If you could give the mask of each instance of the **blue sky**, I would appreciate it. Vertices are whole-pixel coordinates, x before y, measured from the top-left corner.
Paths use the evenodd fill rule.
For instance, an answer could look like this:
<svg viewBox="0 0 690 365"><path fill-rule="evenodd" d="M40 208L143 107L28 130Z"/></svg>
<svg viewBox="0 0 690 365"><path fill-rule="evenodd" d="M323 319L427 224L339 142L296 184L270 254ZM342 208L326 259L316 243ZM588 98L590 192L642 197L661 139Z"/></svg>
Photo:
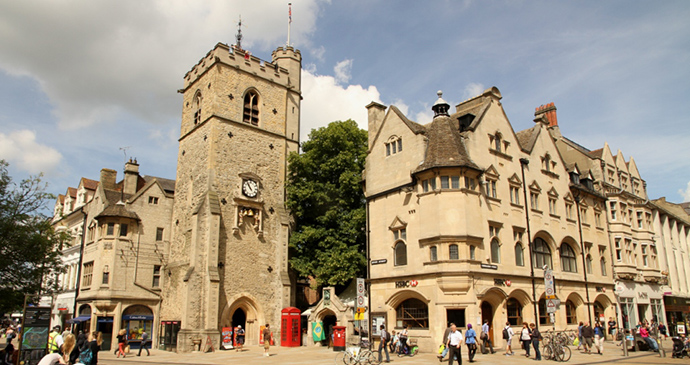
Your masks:
<svg viewBox="0 0 690 365"><path fill-rule="evenodd" d="M293 0L292 44L303 53L302 140L313 129L335 120L354 119L366 129L366 104L373 100L397 106L412 119L424 124L432 118L430 108L440 88L445 98L452 106L494 85L501 90L506 112L516 131L531 127L535 107L554 101L562 134L593 150L608 142L614 154L620 149L625 157L635 159L652 199L664 196L673 202L690 201L690 21L690 1L363 1ZM239 15L243 20L243 47L262 59L270 59L270 52L287 41L287 1L203 1L161 0L136 2L72 0L62 2L28 1L0 3L0 158L10 161L12 175L18 179L43 171L51 192L58 194L77 184L81 176L97 179L101 168L123 169L124 152L138 159L143 174L174 178L181 107L182 76L218 42L233 44Z"/></svg>

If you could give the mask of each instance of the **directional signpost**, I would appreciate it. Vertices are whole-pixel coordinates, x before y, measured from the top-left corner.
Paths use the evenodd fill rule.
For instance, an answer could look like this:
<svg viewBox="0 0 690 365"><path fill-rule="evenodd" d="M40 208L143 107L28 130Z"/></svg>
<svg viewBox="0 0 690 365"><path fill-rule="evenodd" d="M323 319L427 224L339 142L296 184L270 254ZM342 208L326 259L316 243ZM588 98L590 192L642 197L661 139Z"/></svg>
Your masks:
<svg viewBox="0 0 690 365"><path fill-rule="evenodd" d="M555 288L554 281L553 272L551 269L547 269L544 273L545 289L545 296L547 300L550 299L556 299L555 292Z"/></svg>

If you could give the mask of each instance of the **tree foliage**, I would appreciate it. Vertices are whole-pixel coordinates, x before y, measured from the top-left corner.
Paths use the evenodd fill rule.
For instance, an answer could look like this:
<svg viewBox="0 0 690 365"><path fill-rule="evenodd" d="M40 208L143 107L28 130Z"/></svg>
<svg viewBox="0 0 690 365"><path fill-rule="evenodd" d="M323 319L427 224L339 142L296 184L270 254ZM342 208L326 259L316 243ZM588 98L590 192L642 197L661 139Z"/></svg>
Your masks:
<svg viewBox="0 0 690 365"><path fill-rule="evenodd" d="M0 314L20 309L24 302L25 294L44 294L56 289L55 277L62 269L59 255L63 245L67 240L67 236L55 232L48 217L40 212L46 208L46 203L55 197L46 192L46 184L42 182L41 175L23 180L18 184L14 183L8 172L8 163L0 159Z"/></svg>
<svg viewBox="0 0 690 365"><path fill-rule="evenodd" d="M314 277L317 285L343 285L348 283L351 279L363 274L366 266L365 242L366 238L365 226L366 222L365 199L362 187L362 172L364 168L367 151L367 132L358 128L353 120L331 122L327 127L312 130L307 141L302 144L302 154L292 153L289 157L289 173L287 185L287 206L295 217L296 225L289 240L292 251L291 265L301 277Z"/></svg>

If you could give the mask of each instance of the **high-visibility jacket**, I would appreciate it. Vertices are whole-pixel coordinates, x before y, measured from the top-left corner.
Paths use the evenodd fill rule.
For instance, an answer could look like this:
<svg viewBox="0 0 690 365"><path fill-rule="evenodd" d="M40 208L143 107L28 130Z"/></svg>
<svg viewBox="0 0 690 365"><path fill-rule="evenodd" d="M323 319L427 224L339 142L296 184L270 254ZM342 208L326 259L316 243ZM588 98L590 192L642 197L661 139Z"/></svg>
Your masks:
<svg viewBox="0 0 690 365"><path fill-rule="evenodd" d="M59 347L56 339L59 334L56 332L52 332L49 334L48 345L48 352L50 353L54 353L59 351Z"/></svg>

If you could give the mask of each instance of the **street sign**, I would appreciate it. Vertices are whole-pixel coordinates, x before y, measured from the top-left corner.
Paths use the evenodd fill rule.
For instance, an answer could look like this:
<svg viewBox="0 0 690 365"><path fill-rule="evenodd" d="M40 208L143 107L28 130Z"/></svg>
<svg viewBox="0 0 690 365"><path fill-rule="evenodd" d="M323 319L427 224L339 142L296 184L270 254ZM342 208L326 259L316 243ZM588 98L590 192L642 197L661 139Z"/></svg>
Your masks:
<svg viewBox="0 0 690 365"><path fill-rule="evenodd" d="M365 283L365 279L361 278L357 278L357 293L356 302L358 309L361 308L365 307L365 296L366 290ZM357 312L360 313L364 313L362 312Z"/></svg>
<svg viewBox="0 0 690 365"><path fill-rule="evenodd" d="M555 323L555 313L549 313L550 318L551 322L551 323Z"/></svg>
<svg viewBox="0 0 690 365"><path fill-rule="evenodd" d="M544 272L545 290L545 294L547 298L552 297L555 295L555 290L553 272L551 269L546 269Z"/></svg>
<svg viewBox="0 0 690 365"><path fill-rule="evenodd" d="M554 295L547 295L546 294L545 299L556 299L556 296Z"/></svg>
<svg viewBox="0 0 690 365"><path fill-rule="evenodd" d="M550 299L546 300L546 307L547 313L555 313L558 308L558 307L560 304L560 300L554 299Z"/></svg>

